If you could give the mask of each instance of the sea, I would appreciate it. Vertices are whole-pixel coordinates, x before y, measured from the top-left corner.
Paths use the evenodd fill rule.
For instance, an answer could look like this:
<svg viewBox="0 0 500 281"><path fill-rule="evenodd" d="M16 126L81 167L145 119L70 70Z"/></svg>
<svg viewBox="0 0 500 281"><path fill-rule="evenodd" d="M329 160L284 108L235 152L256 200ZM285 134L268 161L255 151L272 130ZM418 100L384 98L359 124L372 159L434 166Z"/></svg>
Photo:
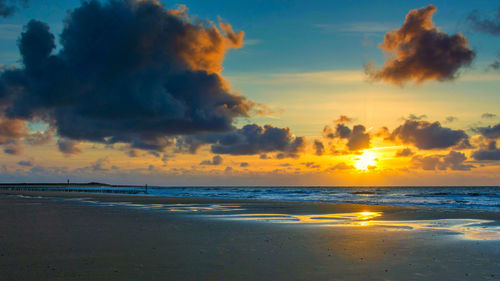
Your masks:
<svg viewBox="0 0 500 281"><path fill-rule="evenodd" d="M447 207L454 208L466 208L495 210L500 211L500 186L484 186L478 187L466 186L416 186L412 187L406 186L374 187L309 187L305 186L297 187L266 187L157 187L148 189L148 195L157 196L214 198L243 199L289 201L300 201L381 205L397 205Z"/></svg>
<svg viewBox="0 0 500 281"><path fill-rule="evenodd" d="M64 191L78 192L79 190L87 192L133 194L137 196L155 196L201 198L243 199L258 200L289 201L327 202L336 203L347 203L377 205L424 206L475 209L494 211L500 211L500 186L401 186L373 187L365 186L361 187L353 186L336 187L298 186L289 187L283 186L238 187L220 186L161 187L134 187L121 186L117 187L107 187L73 187Z"/></svg>

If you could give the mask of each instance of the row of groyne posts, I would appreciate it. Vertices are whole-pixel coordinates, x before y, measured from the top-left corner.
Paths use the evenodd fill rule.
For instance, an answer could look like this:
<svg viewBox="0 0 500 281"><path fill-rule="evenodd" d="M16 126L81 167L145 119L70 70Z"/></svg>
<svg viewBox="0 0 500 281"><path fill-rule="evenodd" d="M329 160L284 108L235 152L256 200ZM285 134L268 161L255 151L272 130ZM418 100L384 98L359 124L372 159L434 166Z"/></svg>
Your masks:
<svg viewBox="0 0 500 281"><path fill-rule="evenodd" d="M42 191L65 192L101 193L126 194L138 194L142 193L147 194L148 192L148 185L142 186L121 186L101 184L85 184L71 183L51 184L38 183L34 184L26 183L5 183L0 185L0 190L19 191Z"/></svg>

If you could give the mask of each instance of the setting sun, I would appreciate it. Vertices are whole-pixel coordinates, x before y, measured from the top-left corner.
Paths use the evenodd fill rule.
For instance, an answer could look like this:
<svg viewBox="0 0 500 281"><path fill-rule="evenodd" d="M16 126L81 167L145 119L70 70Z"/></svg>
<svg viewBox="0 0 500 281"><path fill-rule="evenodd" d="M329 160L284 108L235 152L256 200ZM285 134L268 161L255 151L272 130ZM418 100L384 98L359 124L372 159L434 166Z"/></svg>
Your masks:
<svg viewBox="0 0 500 281"><path fill-rule="evenodd" d="M377 157L375 153L370 151L364 151L363 154L358 157L355 158L354 163L355 168L359 170L365 171L369 169L371 167L375 167L376 165Z"/></svg>

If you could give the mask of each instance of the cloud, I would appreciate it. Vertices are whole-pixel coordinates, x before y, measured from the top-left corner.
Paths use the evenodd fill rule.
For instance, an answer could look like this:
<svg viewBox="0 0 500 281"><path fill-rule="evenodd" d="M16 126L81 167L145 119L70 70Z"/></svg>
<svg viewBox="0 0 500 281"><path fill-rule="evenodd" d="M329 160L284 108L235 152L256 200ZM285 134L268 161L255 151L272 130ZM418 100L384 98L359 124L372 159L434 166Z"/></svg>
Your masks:
<svg viewBox="0 0 500 281"><path fill-rule="evenodd" d="M404 149L400 150L399 150L396 152L395 157L406 157L414 155L414 153L411 149L407 148Z"/></svg>
<svg viewBox="0 0 500 281"><path fill-rule="evenodd" d="M41 145L49 143L52 139L53 138L54 130L50 129L42 132L39 132L31 133L24 138L25 142L31 145Z"/></svg>
<svg viewBox="0 0 500 281"><path fill-rule="evenodd" d="M138 150L136 149L132 149L134 148L127 150L125 152L128 156L133 158L138 157L139 157L140 154Z"/></svg>
<svg viewBox="0 0 500 281"><path fill-rule="evenodd" d="M424 8L412 10L407 14L404 24L398 29L392 30L385 34L385 38L383 43L379 45L381 50L392 53L381 68L377 68L371 63L365 66L365 70L370 77L375 80L379 80L399 85L412 81L418 84L428 81L434 80L441 81L452 80L456 78L458 70L462 67L470 65L475 56L475 52L471 49L467 40L462 34L447 35L434 26L432 21L432 17L436 9L432 4Z"/></svg>
<svg viewBox="0 0 500 281"><path fill-rule="evenodd" d="M500 138L500 123L493 126L481 127L473 128L473 131L480 133L483 136L489 139L493 139Z"/></svg>
<svg viewBox="0 0 500 281"><path fill-rule="evenodd" d="M25 123L21 120L5 118L0 118L0 145L4 146L4 153L15 155L20 155L23 151L23 147L20 139L28 135L28 129Z"/></svg>
<svg viewBox="0 0 500 281"><path fill-rule="evenodd" d="M249 163L247 162L241 162L240 165L240 167L249 167Z"/></svg>
<svg viewBox="0 0 500 281"><path fill-rule="evenodd" d="M473 29L479 32L487 33L493 35L500 35L500 6L494 15L490 18L482 18L478 10L474 10L468 15L467 20L469 22Z"/></svg>
<svg viewBox="0 0 500 281"><path fill-rule="evenodd" d="M313 147L314 145L315 154L319 156L324 154L325 150L323 143L319 140L314 140Z"/></svg>
<svg viewBox="0 0 500 281"><path fill-rule="evenodd" d="M79 141L106 143L126 143L135 148L163 151L167 146L172 145L172 137L210 132L217 133L234 131L233 121L237 117L248 117L255 103L249 101L243 96L234 94L221 74L223 61L227 50L242 47L244 32L233 32L231 25L220 21L218 27L212 22L189 18L184 10L167 10L157 1L103 1L83 1L81 6L69 12L60 39L60 48L55 52L55 36L51 34L47 24L33 20L28 23L20 37L19 44L23 67L4 70L0 75L0 106L10 118L28 120L39 118L54 126L59 137Z"/></svg>
<svg viewBox="0 0 500 281"><path fill-rule="evenodd" d="M394 130L387 139L394 141L399 141L405 144L411 144L420 149L428 150L429 149L442 149L451 147L459 144L463 141L468 141L468 135L462 130L455 130L440 126L442 125L438 122L431 123L426 121L418 121L406 120L403 125L401 125Z"/></svg>
<svg viewBox="0 0 500 281"><path fill-rule="evenodd" d="M318 164L317 164L314 162L303 162L305 163L300 163L303 165L307 167L307 168L316 169L320 168L322 166Z"/></svg>
<svg viewBox="0 0 500 281"><path fill-rule="evenodd" d="M58 147L59 151L60 151L67 156L70 156L78 154L82 152L82 150L78 147L79 143L78 141L74 141L74 140L60 138L57 142Z"/></svg>
<svg viewBox="0 0 500 281"><path fill-rule="evenodd" d="M279 128L269 125L261 126L254 124L250 124L229 133L217 136L211 136L205 141L213 143L211 147L211 152L218 154L245 155L262 154L272 152L279 152L283 153L283 157L295 157L297 153L303 151L305 144L305 138L293 136L289 128Z"/></svg>
<svg viewBox="0 0 500 281"><path fill-rule="evenodd" d="M5 143L4 144L4 153L14 155L18 155L22 154L23 150L23 147L19 141L14 139L10 139Z"/></svg>
<svg viewBox="0 0 500 281"><path fill-rule="evenodd" d="M423 115L409 114L406 118L404 117L401 119L403 120L420 121L424 119L428 118L428 116L424 114Z"/></svg>
<svg viewBox="0 0 500 281"><path fill-rule="evenodd" d="M1 118L0 121L0 144L1 144L5 142L10 139L19 139L24 137L28 135L28 129L25 123L21 120L5 118Z"/></svg>
<svg viewBox="0 0 500 281"><path fill-rule="evenodd" d="M345 115L340 115L338 119L333 122L340 124L345 124L349 123L353 121L353 118L351 118Z"/></svg>
<svg viewBox="0 0 500 281"><path fill-rule="evenodd" d="M468 159L463 153L454 151L450 151L448 155L437 155L423 156L417 155L412 158L412 163L414 167L423 169L424 170L448 170L446 169L465 171L472 169L474 166L463 163Z"/></svg>
<svg viewBox="0 0 500 281"><path fill-rule="evenodd" d="M472 157L476 160L482 161L483 160L500 160L500 150L497 146L497 145L496 141L490 141L488 145L488 147L475 151L472 153Z"/></svg>
<svg viewBox="0 0 500 281"><path fill-rule="evenodd" d="M458 118L453 116L447 116L445 119L445 123L450 123L454 122L458 120Z"/></svg>
<svg viewBox="0 0 500 281"><path fill-rule="evenodd" d="M16 12L18 8L17 5L14 4L18 2L22 5L25 6L27 6L28 2L28 0L17 0L19 1L13 0L0 0L0 17L2 17L6 18L11 16ZM10 4L6 3L10 1Z"/></svg>
<svg viewBox="0 0 500 281"><path fill-rule="evenodd" d="M32 160L21 160L23 161L19 161L17 164L21 166L30 167L34 166L34 165Z"/></svg>
<svg viewBox="0 0 500 281"><path fill-rule="evenodd" d="M200 161L200 165L218 165L222 164L223 160L223 158L221 156L217 155L213 157L212 160L205 160L201 162Z"/></svg>
<svg viewBox="0 0 500 281"><path fill-rule="evenodd" d="M349 165L344 162L341 162L329 168L329 170L346 170L352 169L356 168L352 165Z"/></svg>
<svg viewBox="0 0 500 281"><path fill-rule="evenodd" d="M486 119L491 119L496 118L497 115L492 113L483 113L481 116L481 118Z"/></svg>
<svg viewBox="0 0 500 281"><path fill-rule="evenodd" d="M323 131L323 135L327 138L332 139L347 139L346 147L351 151L355 151L368 148L370 147L370 135L366 131L365 126L361 125L354 125L351 130L348 126L338 123L334 130L329 126L325 126Z"/></svg>
<svg viewBox="0 0 500 281"><path fill-rule="evenodd" d="M96 162L95 162L90 165L90 168L95 172L103 172L108 171L111 169L115 168L115 166L111 166L109 159L106 157L98 159Z"/></svg>

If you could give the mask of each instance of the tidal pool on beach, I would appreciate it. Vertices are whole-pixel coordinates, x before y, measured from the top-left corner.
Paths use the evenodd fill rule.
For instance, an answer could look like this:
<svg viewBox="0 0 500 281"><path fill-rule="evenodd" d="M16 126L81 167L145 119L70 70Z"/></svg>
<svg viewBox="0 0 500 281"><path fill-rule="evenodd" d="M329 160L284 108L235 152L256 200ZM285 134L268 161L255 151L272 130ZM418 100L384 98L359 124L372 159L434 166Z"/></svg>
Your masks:
<svg viewBox="0 0 500 281"><path fill-rule="evenodd" d="M226 220L254 221L258 222L275 223L304 224L309 224L318 226L335 227L382 227L394 231L410 231L417 230L438 231L458 234L459 238L474 240L495 240L500 239L500 225L496 222L492 220L478 219L444 219L422 220L380 220L374 219L383 215L383 212L355 212L351 213L320 214L312 215L269 214L241 214L219 215L213 215L210 217Z"/></svg>

